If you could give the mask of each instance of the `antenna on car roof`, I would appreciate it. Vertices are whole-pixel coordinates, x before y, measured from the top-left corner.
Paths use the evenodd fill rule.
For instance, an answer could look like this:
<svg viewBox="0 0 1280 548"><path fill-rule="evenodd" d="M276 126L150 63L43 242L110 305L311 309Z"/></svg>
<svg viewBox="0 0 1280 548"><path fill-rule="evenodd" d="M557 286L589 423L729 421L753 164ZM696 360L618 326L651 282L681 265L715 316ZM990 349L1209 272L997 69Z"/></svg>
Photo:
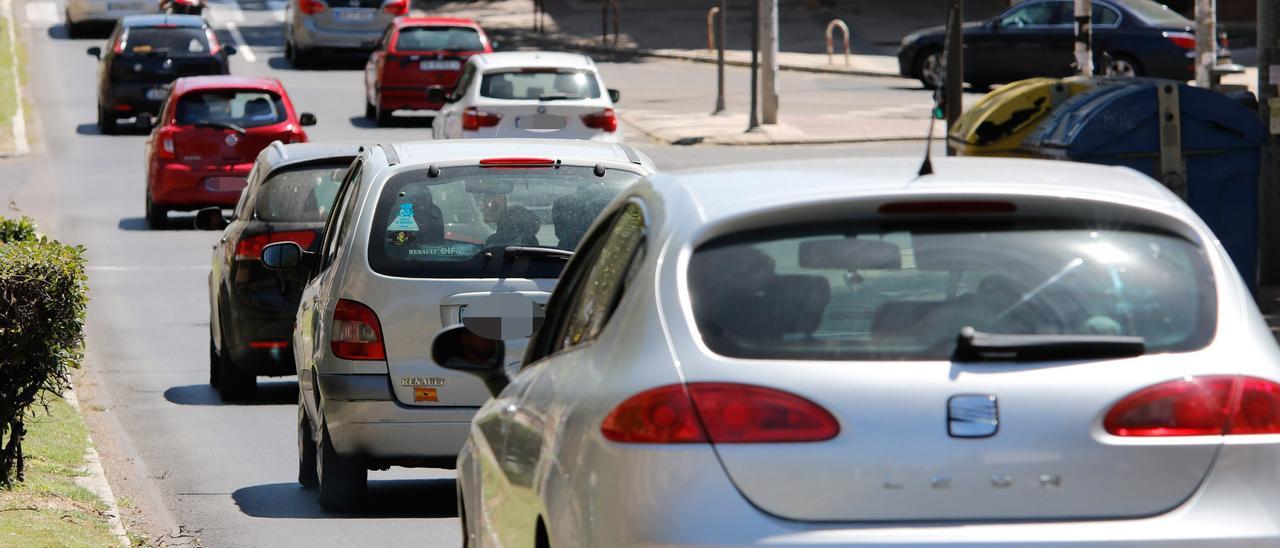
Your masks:
<svg viewBox="0 0 1280 548"><path fill-rule="evenodd" d="M928 175L932 175L934 172L931 159L931 154L935 123L942 108L941 101L943 86L939 86L935 89L934 96L934 106L930 113L930 121L928 131L926 138L926 144L923 162L918 172L918 176L922 177Z"/></svg>

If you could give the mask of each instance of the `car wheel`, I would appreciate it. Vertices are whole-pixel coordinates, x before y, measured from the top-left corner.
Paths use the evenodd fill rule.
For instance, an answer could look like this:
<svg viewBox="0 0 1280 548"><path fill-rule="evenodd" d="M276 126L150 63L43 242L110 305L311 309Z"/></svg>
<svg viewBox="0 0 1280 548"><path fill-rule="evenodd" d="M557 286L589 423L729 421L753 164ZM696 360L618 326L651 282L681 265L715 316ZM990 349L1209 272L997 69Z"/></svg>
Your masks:
<svg viewBox="0 0 1280 548"><path fill-rule="evenodd" d="M294 69L299 70L310 68L311 60L310 52L296 45L289 48L288 57L291 65Z"/></svg>
<svg viewBox="0 0 1280 548"><path fill-rule="evenodd" d="M936 89L943 86L945 81L946 65L944 53L941 49L934 48L921 52L918 56L916 72L918 78L926 89Z"/></svg>
<svg viewBox="0 0 1280 548"><path fill-rule="evenodd" d="M381 104L375 106L375 121L378 126L383 126L388 125L392 122L391 116L391 112L383 108Z"/></svg>
<svg viewBox="0 0 1280 548"><path fill-rule="evenodd" d="M365 107L365 111L364 115L366 119L372 120L376 120L377 114L376 108L370 103L366 102Z"/></svg>
<svg viewBox="0 0 1280 548"><path fill-rule="evenodd" d="M66 32L69 38L74 39L82 37L82 24L74 22L71 18L68 11L64 11L65 27Z"/></svg>
<svg viewBox="0 0 1280 548"><path fill-rule="evenodd" d="M367 475L368 471L359 459L344 457L337 453L333 445L326 425L321 428L321 438L316 448L318 477L319 504L325 511L342 511L351 509L363 499L367 486Z"/></svg>
<svg viewBox="0 0 1280 548"><path fill-rule="evenodd" d="M108 110L103 106L99 106L97 123L100 133L104 135L111 135L116 133L117 129L117 121L112 112Z"/></svg>
<svg viewBox="0 0 1280 548"><path fill-rule="evenodd" d="M292 41L286 40L284 51L284 57L287 59L292 59L293 55L293 50Z"/></svg>
<svg viewBox="0 0 1280 548"><path fill-rule="evenodd" d="M217 389L220 382L220 358L215 346L211 335L210 334L209 351L209 384L212 388Z"/></svg>
<svg viewBox="0 0 1280 548"><path fill-rule="evenodd" d="M161 207L154 205L149 191L146 196L145 207L146 222L151 229L156 230L167 228L168 222L168 211Z"/></svg>
<svg viewBox="0 0 1280 548"><path fill-rule="evenodd" d="M229 353L225 351L220 354L219 367L219 393L223 402L242 402L248 400L256 391L256 375L242 370L235 365Z"/></svg>
<svg viewBox="0 0 1280 548"><path fill-rule="evenodd" d="M317 468L317 450L315 441L312 437L311 430L302 399L303 395L300 390L298 408L298 481L301 486L308 489L316 488L319 484L319 478Z"/></svg>
<svg viewBox="0 0 1280 548"><path fill-rule="evenodd" d="M1139 62L1134 58L1130 56L1121 54L1113 54L1109 64L1104 69L1104 74L1108 76L1131 77L1136 77L1143 76L1144 72Z"/></svg>

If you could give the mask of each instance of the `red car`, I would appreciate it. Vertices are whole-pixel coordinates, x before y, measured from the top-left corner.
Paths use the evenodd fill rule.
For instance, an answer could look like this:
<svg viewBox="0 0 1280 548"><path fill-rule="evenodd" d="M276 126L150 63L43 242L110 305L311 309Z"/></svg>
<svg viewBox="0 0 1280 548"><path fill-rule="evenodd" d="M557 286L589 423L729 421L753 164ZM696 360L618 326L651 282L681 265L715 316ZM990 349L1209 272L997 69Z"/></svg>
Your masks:
<svg viewBox="0 0 1280 548"><path fill-rule="evenodd" d="M451 90L460 78L463 67L470 55L493 52L493 45L481 27L470 19L431 17L402 17L396 19L383 36L378 47L371 55L365 70L366 96L365 116L381 125L388 121L392 113L398 110L437 110L444 105L427 101L427 89L435 87Z"/></svg>
<svg viewBox="0 0 1280 548"><path fill-rule="evenodd" d="M302 127L315 124L315 116L308 113L297 114L282 84L274 78L228 76L203 76L177 79L160 111L157 125L147 142L146 155L147 167L146 220L153 229L167 225L167 213L172 210L194 210L210 206L233 207L246 183L246 178L260 151L277 139L285 143L307 142L308 138Z"/></svg>

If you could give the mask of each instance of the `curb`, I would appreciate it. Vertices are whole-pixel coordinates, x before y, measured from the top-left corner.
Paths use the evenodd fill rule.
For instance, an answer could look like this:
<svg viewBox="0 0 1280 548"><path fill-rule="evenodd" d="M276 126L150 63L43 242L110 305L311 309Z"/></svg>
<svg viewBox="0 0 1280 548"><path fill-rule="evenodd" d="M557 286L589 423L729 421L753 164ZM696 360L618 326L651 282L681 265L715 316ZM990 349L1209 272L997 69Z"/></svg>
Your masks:
<svg viewBox="0 0 1280 548"><path fill-rule="evenodd" d="M712 146L788 146L857 144L895 142L925 142L927 137L916 134L890 134L862 136L808 137L772 136L767 133L750 133L743 131L738 132L701 135L672 136L667 132L655 129L649 124L637 121L636 116L625 111L618 111L618 117L628 126L652 141L663 145L680 146L707 145Z"/></svg>
<svg viewBox="0 0 1280 548"><path fill-rule="evenodd" d="M19 71L19 60L17 54L18 45L16 31L18 23L12 9L12 0L0 0L0 17L10 21L6 29L11 46L8 51L12 62L11 76L14 82L16 102L15 112L11 120L14 140L14 151L10 153L0 153L0 158L25 157L30 151L26 130L26 123L24 113L24 101Z"/></svg>
<svg viewBox="0 0 1280 548"><path fill-rule="evenodd" d="M120 512L113 492L107 479L98 454L94 446L90 435L88 448L85 455L85 464L83 468L87 475L75 478L75 482L98 496L108 507L106 514L111 532L119 541L122 546L129 547L131 543L120 518ZM79 414L83 413L74 389L69 388L63 396Z"/></svg>

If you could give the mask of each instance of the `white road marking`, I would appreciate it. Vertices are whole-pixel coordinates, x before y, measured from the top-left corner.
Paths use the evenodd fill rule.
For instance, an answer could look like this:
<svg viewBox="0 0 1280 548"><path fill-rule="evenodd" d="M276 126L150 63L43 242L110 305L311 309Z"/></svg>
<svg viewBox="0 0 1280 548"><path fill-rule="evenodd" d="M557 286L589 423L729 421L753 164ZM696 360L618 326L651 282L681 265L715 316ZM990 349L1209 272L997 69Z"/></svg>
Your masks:
<svg viewBox="0 0 1280 548"><path fill-rule="evenodd" d="M256 62L257 59L251 48L247 43L240 31L236 23L232 22L227 22L225 26L235 42L237 42L236 46L238 55L242 56L247 62Z"/></svg>
<svg viewBox="0 0 1280 548"><path fill-rule="evenodd" d="M39 1L35 2L30 2L25 4L26 26L31 27L43 27L60 22L61 17L54 2L48 1Z"/></svg>
<svg viewBox="0 0 1280 548"><path fill-rule="evenodd" d="M184 271L207 270L211 269L210 265L159 266L115 265L91 265L86 267L86 271L97 272L139 272L152 271L156 272L169 271Z"/></svg>

